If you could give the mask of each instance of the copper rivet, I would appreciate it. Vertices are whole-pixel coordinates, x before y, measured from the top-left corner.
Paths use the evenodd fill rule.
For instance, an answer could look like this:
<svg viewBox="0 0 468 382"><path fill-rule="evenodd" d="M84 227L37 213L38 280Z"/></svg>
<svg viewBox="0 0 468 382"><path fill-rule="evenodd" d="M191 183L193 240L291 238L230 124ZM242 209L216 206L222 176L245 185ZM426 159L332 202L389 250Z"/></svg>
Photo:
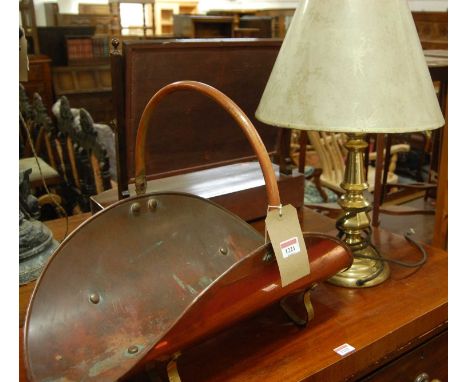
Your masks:
<svg viewBox="0 0 468 382"><path fill-rule="evenodd" d="M130 208L131 213L135 215L139 213L141 208L140 203L139 203L136 202L132 204Z"/></svg>
<svg viewBox="0 0 468 382"><path fill-rule="evenodd" d="M219 250L220 253L224 255L227 255L228 251L227 248L223 247L222 246Z"/></svg>
<svg viewBox="0 0 468 382"><path fill-rule="evenodd" d="M100 298L99 294L95 293L92 293L89 297L90 303L91 301L94 305L95 304L99 303L100 299Z"/></svg>
<svg viewBox="0 0 468 382"><path fill-rule="evenodd" d="M131 346L130 346L127 350L129 354L134 354L138 352L139 351L138 346L134 345L133 345Z"/></svg>
<svg viewBox="0 0 468 382"><path fill-rule="evenodd" d="M148 207L151 211L155 211L157 207L158 203L156 199L149 199L148 202Z"/></svg>

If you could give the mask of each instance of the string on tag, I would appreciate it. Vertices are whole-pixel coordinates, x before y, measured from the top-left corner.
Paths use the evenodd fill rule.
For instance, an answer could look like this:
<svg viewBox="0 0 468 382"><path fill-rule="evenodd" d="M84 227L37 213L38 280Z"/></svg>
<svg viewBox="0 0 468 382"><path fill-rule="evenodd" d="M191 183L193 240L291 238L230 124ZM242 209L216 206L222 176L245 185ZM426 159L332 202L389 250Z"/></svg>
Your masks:
<svg viewBox="0 0 468 382"><path fill-rule="evenodd" d="M283 207L281 203L279 206L276 206L268 205L267 210L268 213L270 210L271 209L279 209L279 216L282 217L282 207Z"/></svg>
<svg viewBox="0 0 468 382"><path fill-rule="evenodd" d="M271 209L279 209L279 216L282 217L282 204L281 204L277 206L272 205L268 205L267 208L267 214L270 210ZM265 245L267 242L267 228L265 224L264 241Z"/></svg>

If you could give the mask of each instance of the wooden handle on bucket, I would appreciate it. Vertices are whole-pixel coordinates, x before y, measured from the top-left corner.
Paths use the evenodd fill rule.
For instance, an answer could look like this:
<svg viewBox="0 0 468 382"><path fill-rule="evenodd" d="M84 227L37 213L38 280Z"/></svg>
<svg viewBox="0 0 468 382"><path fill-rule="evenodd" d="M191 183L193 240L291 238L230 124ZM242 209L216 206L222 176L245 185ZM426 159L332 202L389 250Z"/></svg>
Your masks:
<svg viewBox="0 0 468 382"><path fill-rule="evenodd" d="M154 110L161 100L167 95L180 90L194 90L207 96L219 104L225 110L229 113L241 128L248 139L259 161L265 182L266 186L268 204L271 206L277 206L281 205L276 178L268 153L257 131L250 120L240 108L228 97L218 90L204 83L193 81L179 81L168 85L159 90L150 100L147 104L144 110L139 123L136 139L135 160L135 185L137 195L144 194L146 190L146 179L144 154L149 121Z"/></svg>

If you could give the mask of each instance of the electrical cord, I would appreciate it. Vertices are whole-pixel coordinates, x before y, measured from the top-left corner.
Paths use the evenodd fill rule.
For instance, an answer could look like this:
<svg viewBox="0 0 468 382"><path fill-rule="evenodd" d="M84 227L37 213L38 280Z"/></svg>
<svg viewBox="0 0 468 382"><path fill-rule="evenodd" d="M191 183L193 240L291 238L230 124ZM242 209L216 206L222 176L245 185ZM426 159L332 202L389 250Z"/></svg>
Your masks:
<svg viewBox="0 0 468 382"><path fill-rule="evenodd" d="M380 262L379 270L372 275L366 278L357 280L356 283L357 286L362 286L380 275L384 269L383 262L391 263L406 268L418 268L425 264L428 256L425 249L411 237L415 232L412 228L407 231L404 236L406 240L420 251L422 255L418 261L411 263L399 260L388 258L383 256L378 248L371 242L372 228L369 227L363 231L365 235L360 243L349 245L355 258L360 258L374 260ZM338 231L337 237L341 240L345 234L345 231L341 228L346 220L354 217L359 213L363 212L367 213L372 210L372 206L365 206L367 207L358 208L351 211L346 211L336 222L336 228ZM353 252L361 250L369 246L376 252L377 256L362 255L358 253Z"/></svg>

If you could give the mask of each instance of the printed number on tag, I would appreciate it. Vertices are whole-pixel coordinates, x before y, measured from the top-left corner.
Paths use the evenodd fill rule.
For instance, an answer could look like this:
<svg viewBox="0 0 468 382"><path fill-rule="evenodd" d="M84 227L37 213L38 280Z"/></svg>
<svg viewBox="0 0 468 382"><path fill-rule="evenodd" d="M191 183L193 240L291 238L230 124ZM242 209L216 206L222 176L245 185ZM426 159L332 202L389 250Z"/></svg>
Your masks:
<svg viewBox="0 0 468 382"><path fill-rule="evenodd" d="M300 252L300 248L298 238L294 237L292 238L284 241L280 243L280 247L282 252L283 258L286 258L290 256L299 252Z"/></svg>
<svg viewBox="0 0 468 382"><path fill-rule="evenodd" d="M278 209L268 210L265 222L268 234L270 238L277 262L281 279L281 286L284 287L310 274L310 267L307 249L302 233L296 208L290 204L282 207L282 216L280 216Z"/></svg>

